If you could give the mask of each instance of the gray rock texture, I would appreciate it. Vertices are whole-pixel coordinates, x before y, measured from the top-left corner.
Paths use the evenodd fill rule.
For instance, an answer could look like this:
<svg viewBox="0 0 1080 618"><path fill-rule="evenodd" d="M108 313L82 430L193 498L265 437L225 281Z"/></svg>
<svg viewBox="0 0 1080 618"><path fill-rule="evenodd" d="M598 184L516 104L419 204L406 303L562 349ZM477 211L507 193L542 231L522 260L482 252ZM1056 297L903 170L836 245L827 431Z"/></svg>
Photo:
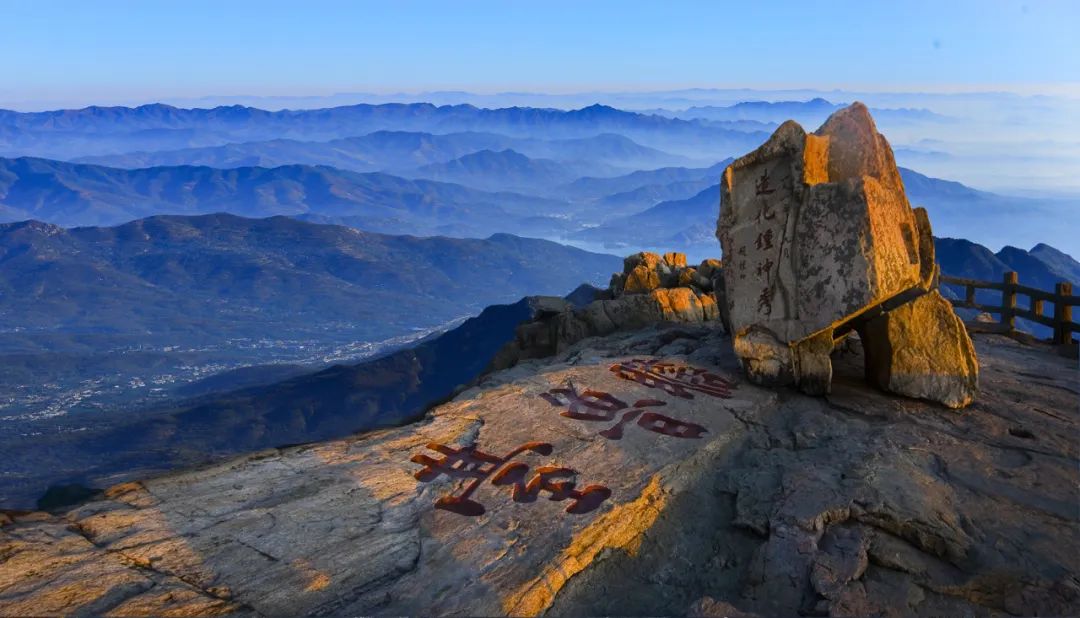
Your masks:
<svg viewBox="0 0 1080 618"><path fill-rule="evenodd" d="M858 345L833 353L833 391L824 399L745 383L729 338L716 323L654 325L640 331L583 340L552 359L524 361L488 376L415 424L328 442L263 451L216 465L113 487L100 499L60 514L6 513L0 520L0 615L714 615L840 615L922 616L1075 615L1080 613L1080 538L1076 361L992 334L975 340L984 371L981 397L962 413L912 399L896 399L864 384Z"/></svg>

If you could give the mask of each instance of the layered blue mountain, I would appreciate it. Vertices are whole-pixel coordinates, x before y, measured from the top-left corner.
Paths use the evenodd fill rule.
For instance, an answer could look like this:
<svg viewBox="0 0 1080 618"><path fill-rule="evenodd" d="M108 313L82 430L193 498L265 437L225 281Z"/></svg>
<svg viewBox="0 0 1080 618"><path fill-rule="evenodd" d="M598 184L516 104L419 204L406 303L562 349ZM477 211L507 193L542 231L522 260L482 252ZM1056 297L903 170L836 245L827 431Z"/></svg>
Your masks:
<svg viewBox="0 0 1080 618"><path fill-rule="evenodd" d="M1052 291L1058 282L1067 282L1080 286L1080 264L1069 255L1053 247L1041 243L1029 250L1007 246L995 253L983 246L964 239L946 238L936 238L935 242L937 259L943 274L988 281L1000 282L1006 272L1017 272L1020 282L1027 286ZM986 291L987 298L994 300L988 304L999 305L1000 295L997 291Z"/></svg>
<svg viewBox="0 0 1080 618"><path fill-rule="evenodd" d="M700 245L704 244L714 249L717 242L714 235L715 225L720 199L719 185L714 182L689 198L664 201L641 212L614 220L604 225L578 232L572 235L572 239L605 244L611 247L623 247L640 246L655 247Z"/></svg>
<svg viewBox="0 0 1080 618"><path fill-rule="evenodd" d="M1063 215L1058 201L1006 196L976 190L960 183L928 177L908 169L899 168L907 195L913 205L927 207L935 234L946 237L976 235L1006 244L1009 237L1021 238L1036 237L1072 252L1079 246L1073 232L1080 223L1080 212ZM717 186L719 174L726 162L722 162L698 178L709 183L696 194L662 202L639 212L613 217L596 226L570 234L569 238L615 249L637 246L647 246L662 250L682 250L697 256L701 250L713 251L715 247L714 224L720 207ZM664 177L686 178L703 170L676 169L634 174L619 178L581 179L571 184L584 193L590 190L598 192L634 177L645 178L663 171Z"/></svg>
<svg viewBox="0 0 1080 618"><path fill-rule="evenodd" d="M418 168L413 174L421 177L444 182L451 182L494 191L507 190L527 191L553 187L576 178L573 169L550 159L532 159L510 149L500 151L481 150L444 163L436 163Z"/></svg>
<svg viewBox="0 0 1080 618"><path fill-rule="evenodd" d="M935 235L946 237L975 238L982 244L992 246L1045 243L1057 247L1071 254L1080 253L1080 238L1075 232L1080 226L1080 209L1072 200L1004 195L977 190L957 182L928 177L909 169L899 168L909 201L916 206L925 206L929 212Z"/></svg>
<svg viewBox="0 0 1080 618"><path fill-rule="evenodd" d="M235 367L280 363L318 365L338 359L356 358L409 342L492 304L511 301L528 294L564 294L583 282L604 283L621 265L621 260L548 242L500 234L484 239L426 238L372 234L345 227L312 224L285 217L250 219L221 214L192 217L158 216L115 227L66 229L35 221L0 225L0 396L6 403L0 431L52 415L127 405L134 400L166 398L174 388ZM251 376L233 376L250 382Z"/></svg>
<svg viewBox="0 0 1080 618"><path fill-rule="evenodd" d="M274 112L239 106L204 109L182 109L160 104L132 108L118 107L26 113L0 111L0 156L33 156L62 159L98 155L209 146L274 139L331 140L385 130L449 133L468 131L492 132L510 136L549 139L589 137L606 133L617 133L644 145L683 155L705 153L714 160L751 149L768 137L766 132L733 130L704 123L624 111L599 104L570 111L520 107L485 109L467 105L436 106L425 103L406 104L356 105L314 110L284 110Z"/></svg>
<svg viewBox="0 0 1080 618"><path fill-rule="evenodd" d="M30 158L0 159L0 221L35 219L64 226L87 225L113 225L157 214L199 214L223 212L252 217L314 215L325 221L346 220L366 230L388 233L427 235L486 236L496 231L539 234L562 231L564 222L544 215L566 209L561 203L532 196L489 193L458 185L422 180L412 180L381 173L360 174L322 166L290 165L274 168L248 167L225 169L186 166L149 168L129 170Z"/></svg>
<svg viewBox="0 0 1080 618"><path fill-rule="evenodd" d="M641 189L647 187L661 187L681 182L695 182L707 179L712 183L718 183L720 175L732 159L726 159L707 168L668 167L652 170L641 170L623 175L611 177L586 177L580 178L567 185L566 191L577 196L589 198L599 198Z"/></svg>
<svg viewBox="0 0 1080 618"><path fill-rule="evenodd" d="M834 103L819 97L807 101L744 101L728 106L693 106L679 112L669 112L673 117L729 122L746 121L778 124L793 118L805 126L818 126L833 113L850 103ZM918 122L947 122L948 118L926 109L906 108L874 108L870 111L877 122L887 125Z"/></svg>
<svg viewBox="0 0 1080 618"><path fill-rule="evenodd" d="M686 158L643 146L621 135L607 133L588 137L558 140L518 138L493 133L473 132L441 134L401 131L377 131L366 135L320 142L280 139L256 142L234 143L210 147L152 151L77 158L75 162L127 168L186 165L201 165L224 168L252 166L273 167L290 164L324 165L357 172L384 171L397 172L435 163L442 163L483 150L513 150L530 157L552 159L571 165L583 175L595 173L598 167L641 169L688 163Z"/></svg>
<svg viewBox="0 0 1080 618"><path fill-rule="evenodd" d="M217 214L193 217L157 216L114 227L89 227L66 229L35 221L0 225L0 304L6 322L39 333L144 333L198 341L235 334L238 330L298 334L330 324L347 325L346 340L371 340L405 332L416 326L430 326L530 292L566 292L583 281L605 281L620 262L611 256L593 254L550 242L498 234L484 240L382 235L343 227L311 224L286 217L253 219Z"/></svg>

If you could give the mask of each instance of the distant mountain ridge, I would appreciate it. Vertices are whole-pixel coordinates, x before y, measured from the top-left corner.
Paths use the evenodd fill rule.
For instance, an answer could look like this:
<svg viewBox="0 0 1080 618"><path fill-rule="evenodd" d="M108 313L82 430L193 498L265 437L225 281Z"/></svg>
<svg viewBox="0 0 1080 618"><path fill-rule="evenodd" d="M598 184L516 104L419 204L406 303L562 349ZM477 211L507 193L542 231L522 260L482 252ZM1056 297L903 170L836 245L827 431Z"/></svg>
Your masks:
<svg viewBox="0 0 1080 618"><path fill-rule="evenodd" d="M706 228L705 242L715 243L714 230L720 202L719 184L711 184L690 198L661 202L641 212L611 221L599 227L587 229L572 235L574 239L612 244L617 243L621 246L654 246L665 243L673 245L692 239L700 239L701 235L697 228Z"/></svg>
<svg viewBox="0 0 1080 618"><path fill-rule="evenodd" d="M546 241L499 234L483 239L380 235L338 226L312 224L285 217L251 219L221 214L190 217L158 216L108 228L64 228L35 221L0 224L0 409L0 438L56 427L58 421L75 431L94 425L104 412L122 413L176 396L188 384L196 392L269 382L283 375L306 373L326 364L386 353L443 329L491 304L510 302L528 294L565 294L583 282L604 283L621 267L622 258L583 251Z"/></svg>
<svg viewBox="0 0 1080 618"><path fill-rule="evenodd" d="M225 214L194 216L157 216L117 226L65 229L35 221L0 225L0 310L8 323L50 331L155 332L175 338L224 337L239 330L265 332L304 331L321 323L348 323L355 339L375 339L425 324L431 325L531 292L568 292L583 281L605 281L620 260L543 241L498 234L484 240L381 235L343 227L311 224L286 217L251 219Z"/></svg>
<svg viewBox="0 0 1080 618"><path fill-rule="evenodd" d="M283 139L174 150L160 150L111 155L80 157L73 162L124 168L185 165L203 165L222 168L251 166L272 167L290 164L325 165L351 171L364 172L378 171L397 172L435 163L441 163L483 150L499 150L512 149L533 158L545 158L576 164L586 175L596 169L596 164L619 167L644 168L685 163L685 158L643 146L621 135L606 133L587 137L557 140L511 137L494 133L470 132L439 134L420 132L381 130L364 135L320 142Z"/></svg>
<svg viewBox="0 0 1080 618"><path fill-rule="evenodd" d="M486 236L493 232L491 221L500 221L501 231L543 233L546 224L534 214L559 209L558 203L531 196L488 193L467 187L419 179L413 180L380 173L355 173L328 167L290 165L273 168L249 167L226 169L187 166L146 168L129 170L30 158L0 159L0 220L14 221L33 218L61 225L114 225L157 214L195 215L222 212L255 217L313 214L328 217L350 217L368 231L429 235ZM546 222L547 229L559 225L555 219Z"/></svg>
<svg viewBox="0 0 1080 618"><path fill-rule="evenodd" d="M729 106L693 106L681 111L670 112L666 114L677 118L733 122L738 121L747 121L779 123L789 119L794 119L804 124L813 125L819 124L834 112L845 107L850 103L834 103L819 97L804 101L742 101ZM875 108L871 110L875 119L886 124L919 121L944 122L950 119L926 109L898 108Z"/></svg>
<svg viewBox="0 0 1080 618"><path fill-rule="evenodd" d="M441 163L435 163L418 168L411 175L437 181L455 183L490 191L514 191L542 193L571 180L577 176L572 169L565 165L550 159L532 159L511 149L498 151L482 150L464 155L459 158Z"/></svg>
<svg viewBox="0 0 1080 618"><path fill-rule="evenodd" d="M739 131L686 120L629 112L598 104L574 110L512 107L488 110L470 105L392 104L376 105L362 104L315 110L285 110L273 112L238 105L209 109L183 109L157 103L138 107L91 107L82 109L24 113L0 110L0 155L65 158L205 146L283 138L311 140L328 140L386 130L450 133L468 131L494 132L510 136L552 139L585 137L616 132L647 146L664 149L663 145L706 147L726 155L753 147L768 137L764 131Z"/></svg>
<svg viewBox="0 0 1080 618"><path fill-rule="evenodd" d="M995 253L983 246L965 239L945 238L935 238L936 255L943 274L988 281L1000 282L1005 272L1017 272L1022 284L1053 292L1055 284L1064 281L1080 286L1080 263L1069 255L1045 244L1040 243L1030 250L1007 246ZM991 297L999 298L1000 294L996 292L987 292Z"/></svg>

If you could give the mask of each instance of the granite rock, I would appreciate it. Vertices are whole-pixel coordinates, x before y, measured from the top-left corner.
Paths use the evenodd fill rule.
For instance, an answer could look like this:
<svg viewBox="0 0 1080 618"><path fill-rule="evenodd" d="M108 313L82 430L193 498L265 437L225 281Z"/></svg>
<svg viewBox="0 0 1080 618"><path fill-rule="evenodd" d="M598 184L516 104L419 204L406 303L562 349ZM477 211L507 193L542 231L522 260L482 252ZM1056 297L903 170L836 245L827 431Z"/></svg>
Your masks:
<svg viewBox="0 0 1080 618"><path fill-rule="evenodd" d="M726 167L721 182L721 211L716 230L724 252L723 297L736 346L752 326L754 344L739 348L756 356L744 358L748 376L774 384L781 378L813 395L829 392L831 340L840 328L937 287L932 234L926 211L910 207L889 144L876 128L867 108L858 102L832 115L816 133L808 134L793 120L782 124L764 145ZM941 340L943 347L970 346L966 333L934 320L921 325L927 331L919 337ZM971 401L964 389L950 393L937 388L920 391L925 396L951 406L957 401ZM790 353L762 348L762 332L770 333L777 346L790 346ZM866 330L867 338L890 332L892 337L919 329ZM780 371L772 365L786 356L792 365ZM879 379L877 383L888 390L897 381ZM877 342L901 349L905 341ZM970 365L955 365L953 371L967 370ZM908 395L911 387L893 391Z"/></svg>
<svg viewBox="0 0 1080 618"><path fill-rule="evenodd" d="M858 348L835 359L832 392L824 398L762 388L744 381L730 341L716 323L662 324L579 342L552 359L533 359L494 373L411 425L320 443L262 451L216 465L113 487L100 497L63 513L7 513L0 527L0 614L7 615L853 615L916 616L1077 615L1080 611L1079 456L1074 413L1076 361L993 334L975 341L984 364L982 394L970 413L957 414L917 400L892 398L864 385ZM473 466L446 474L454 456L472 457Z"/></svg>

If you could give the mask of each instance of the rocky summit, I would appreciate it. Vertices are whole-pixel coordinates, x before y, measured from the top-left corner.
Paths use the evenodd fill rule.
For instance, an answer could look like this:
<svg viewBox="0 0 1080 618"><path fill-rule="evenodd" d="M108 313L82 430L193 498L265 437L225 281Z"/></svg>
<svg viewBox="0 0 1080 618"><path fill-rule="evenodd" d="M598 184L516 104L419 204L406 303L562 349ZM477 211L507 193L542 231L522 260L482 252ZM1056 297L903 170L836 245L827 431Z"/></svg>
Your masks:
<svg viewBox="0 0 1080 618"><path fill-rule="evenodd" d="M725 258L691 265L682 253L630 255L605 291L583 285L565 298L533 297L494 323L492 313L388 361L423 368L423 402L439 401L404 425L327 441L262 450L216 464L120 484L48 512L0 511L0 615L213 616L463 615L920 616L1080 615L1080 457L1076 360L1035 339L982 332L974 340L940 292L929 217L909 204L889 146L862 104L836 111L814 135L785 122L765 144L725 169L718 232ZM350 402L361 381L404 409L417 381L400 386L376 365L359 373L337 369L313 375L325 392L330 376Z"/></svg>
<svg viewBox="0 0 1080 618"><path fill-rule="evenodd" d="M5 615L652 615L747 615L920 616L1075 615L1080 612L1077 444L1075 361L993 334L975 340L983 372L981 396L963 412L884 393L863 381L860 346L846 344L835 353L832 392L823 398L749 384L718 320L692 324L667 323L582 340L550 359L532 359L492 373L415 424L328 442L263 451L218 465L115 486L93 501L61 513L7 513L0 528L0 614Z"/></svg>
<svg viewBox="0 0 1080 618"><path fill-rule="evenodd" d="M938 292L932 232L926 211L910 207L891 149L863 104L856 103L833 114L817 132L808 135L794 120L783 123L763 146L727 166L721 179L721 208L717 231L725 255L724 292L736 350L750 379L760 384L795 384L812 395L829 392L832 372L829 354L846 333L856 330L874 353L867 355L866 375L886 390L959 408L970 403L977 392L978 364L969 337L948 303Z"/></svg>

